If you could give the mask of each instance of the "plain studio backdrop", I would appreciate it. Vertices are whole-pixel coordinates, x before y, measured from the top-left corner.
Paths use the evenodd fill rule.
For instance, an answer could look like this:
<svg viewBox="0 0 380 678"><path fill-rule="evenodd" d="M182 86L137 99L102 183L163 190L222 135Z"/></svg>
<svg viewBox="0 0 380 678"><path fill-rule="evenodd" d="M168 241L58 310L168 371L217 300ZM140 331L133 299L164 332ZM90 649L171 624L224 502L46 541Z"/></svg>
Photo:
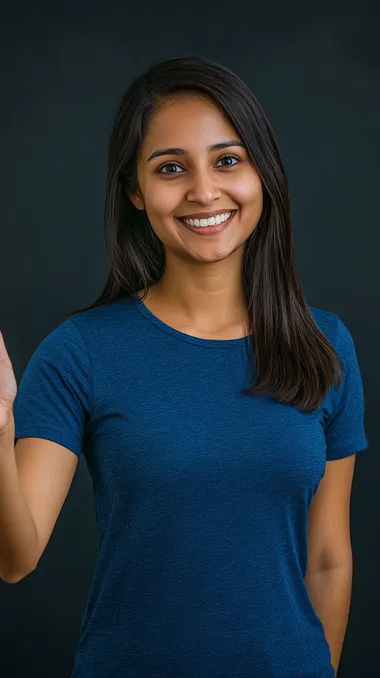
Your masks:
<svg viewBox="0 0 380 678"><path fill-rule="evenodd" d="M379 126L379 9L375 3L328 2L309 9L306 2L227 3L25 2L9 3L0 20L1 78L0 325L18 382L34 349L69 311L91 303L104 285L106 272L103 224L107 145L116 105L131 79L157 60L183 55L199 55L218 61L237 73L252 89L273 125L290 181L294 237L298 269L309 304L338 314L354 336L364 386L369 449L357 458L351 501L351 526L354 567L351 609L339 670L339 678L378 674L378 607L380 603L378 517L379 462L376 455L378 397L375 391L379 328ZM82 456L68 496L37 570L13 587L0 580L0 676L5 677L69 678L94 566L98 542L91 482Z"/></svg>

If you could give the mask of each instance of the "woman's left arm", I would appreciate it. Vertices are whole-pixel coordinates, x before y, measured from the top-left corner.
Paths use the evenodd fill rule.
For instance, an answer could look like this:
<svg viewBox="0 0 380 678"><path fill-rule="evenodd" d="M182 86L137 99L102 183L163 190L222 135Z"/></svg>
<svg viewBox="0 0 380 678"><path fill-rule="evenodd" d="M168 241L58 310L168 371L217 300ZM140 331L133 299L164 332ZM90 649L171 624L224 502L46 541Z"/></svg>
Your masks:
<svg viewBox="0 0 380 678"><path fill-rule="evenodd" d="M341 654L348 621L352 588L352 567L347 566L321 570L305 576L305 583L314 609L324 628L325 635L330 648L331 656L331 662L337 675Z"/></svg>

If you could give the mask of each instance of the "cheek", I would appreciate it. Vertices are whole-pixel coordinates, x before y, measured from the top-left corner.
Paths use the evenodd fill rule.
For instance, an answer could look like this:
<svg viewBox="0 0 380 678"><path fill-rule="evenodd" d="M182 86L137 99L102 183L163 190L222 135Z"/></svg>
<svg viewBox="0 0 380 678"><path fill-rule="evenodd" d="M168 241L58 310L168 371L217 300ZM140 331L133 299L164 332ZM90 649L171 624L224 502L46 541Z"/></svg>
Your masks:
<svg viewBox="0 0 380 678"><path fill-rule="evenodd" d="M149 202L148 209L152 215L156 215L161 218L172 214L178 206L178 201L181 200L180 196L173 186L169 186L162 183L160 186L151 184L145 194L149 196Z"/></svg>
<svg viewBox="0 0 380 678"><path fill-rule="evenodd" d="M262 188L261 183L255 175L253 178L251 173L247 174L247 175L239 177L234 187L234 196L237 202L243 207L258 207L262 202Z"/></svg>

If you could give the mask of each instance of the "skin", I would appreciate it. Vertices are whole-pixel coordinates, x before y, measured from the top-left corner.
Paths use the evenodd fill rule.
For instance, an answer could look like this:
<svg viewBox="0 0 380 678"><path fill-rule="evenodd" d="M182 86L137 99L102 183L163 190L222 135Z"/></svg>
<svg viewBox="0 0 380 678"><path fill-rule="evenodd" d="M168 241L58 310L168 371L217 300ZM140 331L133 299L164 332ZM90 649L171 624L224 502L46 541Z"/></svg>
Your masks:
<svg viewBox="0 0 380 678"><path fill-rule="evenodd" d="M154 115L140 150L137 169L139 192L129 197L137 209L145 210L154 231L164 245L166 253L165 273L160 281L150 288L144 304L166 323L195 336L233 338L246 335L247 316L241 278L244 244L255 228L261 216L263 201L261 180L245 149L236 145L216 151L206 150L209 145L232 139L243 141L234 128L224 117L213 101L203 96L185 95L165 101ZM238 210L227 229L217 235L201 236L192 233L176 218L196 213L220 210ZM149 156L156 150L173 147L185 149L182 155L166 154L149 160Z"/></svg>

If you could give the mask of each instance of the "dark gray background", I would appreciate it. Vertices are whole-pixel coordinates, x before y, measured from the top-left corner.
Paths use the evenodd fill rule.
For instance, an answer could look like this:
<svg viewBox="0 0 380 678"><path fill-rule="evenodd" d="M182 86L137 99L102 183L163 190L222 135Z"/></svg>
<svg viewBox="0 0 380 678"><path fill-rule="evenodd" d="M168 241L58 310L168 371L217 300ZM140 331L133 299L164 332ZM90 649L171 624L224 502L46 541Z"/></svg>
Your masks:
<svg viewBox="0 0 380 678"><path fill-rule="evenodd" d="M376 2L289 2L241 3L237 2L181 3L172 2L55 2L11 3L2 7L0 19L1 83L0 325L18 382L36 345L63 320L64 313L93 302L105 282L106 268L103 227L107 145L116 107L131 78L150 66L151 61L183 55L205 56L226 65L244 79L260 101L275 130L290 180L296 260L309 305L336 312L352 332L363 377L366 407L366 433L371 447L357 456L351 503L351 516L354 576L350 615L338 677L377 676L379 633L379 560L377 424L378 396L375 392L379 326L379 162L380 156L379 111L380 11ZM13 587L0 580L0 675L4 678L70 678L98 543L91 480L82 457L69 493L49 543L36 571Z"/></svg>

